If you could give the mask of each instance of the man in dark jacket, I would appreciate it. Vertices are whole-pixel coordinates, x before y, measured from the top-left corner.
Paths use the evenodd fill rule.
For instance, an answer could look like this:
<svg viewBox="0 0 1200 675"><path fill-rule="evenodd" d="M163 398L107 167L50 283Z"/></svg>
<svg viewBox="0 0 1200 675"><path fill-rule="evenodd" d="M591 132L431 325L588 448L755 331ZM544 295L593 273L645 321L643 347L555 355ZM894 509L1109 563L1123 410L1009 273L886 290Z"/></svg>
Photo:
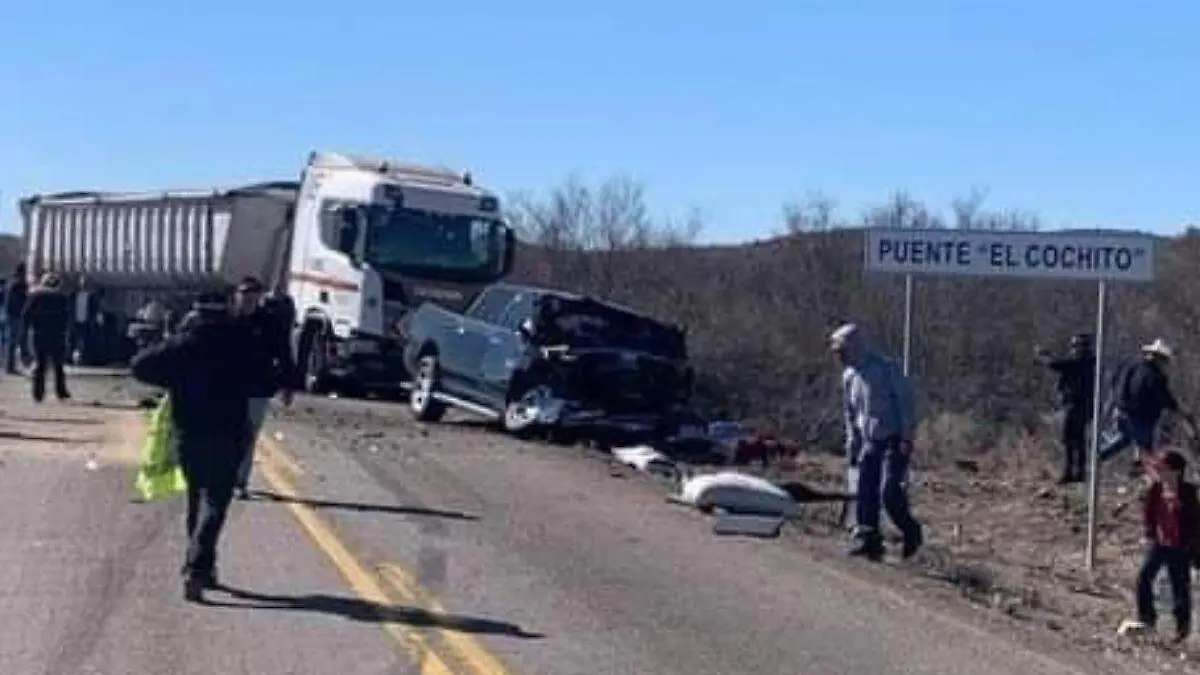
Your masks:
<svg viewBox="0 0 1200 675"><path fill-rule="evenodd" d="M298 376L289 333L291 325L286 306L280 303L278 297L271 305L263 302L264 287L256 278L246 277L235 290L234 311L237 318L253 336L257 357L269 363L269 369L265 370L262 378L254 383L248 404L250 431L246 439L246 451L238 472L236 491L240 500L249 498L248 486L254 458L254 448L272 397L279 392L284 405L290 405Z"/></svg>
<svg viewBox="0 0 1200 675"><path fill-rule="evenodd" d="M1153 453L1156 427L1164 412L1171 412L1181 417L1193 438L1198 434L1194 416L1182 409L1171 389L1165 368L1174 355L1171 349L1162 339L1142 347L1142 359L1126 368L1117 380L1112 397L1111 427L1106 433L1099 450L1099 461L1106 461L1131 445L1135 446L1135 469L1142 467L1142 458Z"/></svg>
<svg viewBox="0 0 1200 675"><path fill-rule="evenodd" d="M22 318L28 294L28 283L26 277L26 266L20 262L16 267L11 278L7 282L4 294L4 307L6 322L6 369L9 374L17 374L18 359L25 356L25 326Z"/></svg>
<svg viewBox="0 0 1200 675"><path fill-rule="evenodd" d="M171 399L176 448L188 485L186 529L189 543L183 569L185 598L199 602L204 589L217 587L216 564L217 544L233 494L238 467L243 459L248 426L247 401L258 378L261 361L255 357L252 338L244 326L233 320L223 296L205 295L198 301L190 328L142 351L133 360L132 371L137 380L166 389Z"/></svg>
<svg viewBox="0 0 1200 675"><path fill-rule="evenodd" d="M1059 484L1082 482L1084 478L1087 450L1087 430L1093 411L1096 360L1089 335L1077 335L1071 338L1068 356L1061 358L1052 358L1049 353L1041 349L1036 350L1040 361L1059 376L1056 391L1059 406L1064 410L1062 437L1064 453L1064 465Z"/></svg>
<svg viewBox="0 0 1200 675"><path fill-rule="evenodd" d="M67 388L64 367L71 314L70 297L61 289L62 281L56 274L47 273L42 279L40 284L29 293L21 319L32 333L35 361L32 383L32 395L35 401L40 402L44 399L47 368L53 368L56 394L60 401L69 399L70 395Z"/></svg>

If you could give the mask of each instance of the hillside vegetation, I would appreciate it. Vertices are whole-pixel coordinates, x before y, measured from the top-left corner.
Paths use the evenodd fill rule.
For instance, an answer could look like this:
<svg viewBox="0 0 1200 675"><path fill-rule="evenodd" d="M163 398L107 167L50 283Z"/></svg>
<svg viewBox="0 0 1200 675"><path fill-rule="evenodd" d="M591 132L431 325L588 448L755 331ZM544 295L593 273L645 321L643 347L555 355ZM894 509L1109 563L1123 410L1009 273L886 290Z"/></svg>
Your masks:
<svg viewBox="0 0 1200 675"><path fill-rule="evenodd" d="M783 208L777 237L741 246L692 246L703 224L694 216L677 221L651 219L640 185L619 176L594 187L572 180L546 194L512 199L513 217L530 248L521 258L517 274L521 279L603 295L689 327L691 353L700 372L699 403L710 412L758 420L804 439L834 447L840 444L839 370L824 350L825 335L841 320L862 323L881 348L899 357L903 330L903 277L865 277L862 268L862 226L1038 229L1037 219L1025 213L983 210L980 195L954 202L947 218L902 194L857 219L840 219L829 200L819 196ZM1047 437L1044 421L1052 399L1052 380L1033 358L1035 344L1058 350L1073 333L1095 331L1095 284L924 278L915 283L912 366L923 400L925 440L958 454ZM1171 375L1185 402L1200 396L1193 345L1200 315L1200 238L1192 231L1159 242L1155 284L1110 287L1106 354L1128 359L1140 343L1161 336L1175 346L1179 355Z"/></svg>

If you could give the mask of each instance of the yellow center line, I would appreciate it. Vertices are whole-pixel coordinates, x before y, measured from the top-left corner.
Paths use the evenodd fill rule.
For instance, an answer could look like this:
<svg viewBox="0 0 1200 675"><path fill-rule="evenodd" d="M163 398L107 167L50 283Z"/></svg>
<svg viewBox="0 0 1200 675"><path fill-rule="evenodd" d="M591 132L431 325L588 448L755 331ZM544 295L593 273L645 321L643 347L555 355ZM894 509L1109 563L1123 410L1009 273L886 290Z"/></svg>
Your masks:
<svg viewBox="0 0 1200 675"><path fill-rule="evenodd" d="M276 445L274 440L269 440L265 438L261 438L257 449L262 453L261 462L265 464L271 462L276 462L284 469L294 476L303 476L305 473L299 463L284 452Z"/></svg>
<svg viewBox="0 0 1200 675"><path fill-rule="evenodd" d="M299 496L296 489L283 474L274 460L283 453L277 447L265 454L261 474L276 493L289 500L286 506L315 545L327 556L354 591L363 599L385 607L393 603L376 577L356 558L312 508L298 502ZM401 622L384 620L381 624L384 631L406 650L415 663L419 664L419 675L459 675L431 647L429 641L420 632ZM260 442L261 447L270 444Z"/></svg>
<svg viewBox="0 0 1200 675"><path fill-rule="evenodd" d="M437 635L478 675L511 675L502 663L480 641L453 628L440 628ZM382 577L404 600L432 613L445 614L445 609L429 592L423 591L420 585L412 575L402 567L393 563L385 563L378 566Z"/></svg>

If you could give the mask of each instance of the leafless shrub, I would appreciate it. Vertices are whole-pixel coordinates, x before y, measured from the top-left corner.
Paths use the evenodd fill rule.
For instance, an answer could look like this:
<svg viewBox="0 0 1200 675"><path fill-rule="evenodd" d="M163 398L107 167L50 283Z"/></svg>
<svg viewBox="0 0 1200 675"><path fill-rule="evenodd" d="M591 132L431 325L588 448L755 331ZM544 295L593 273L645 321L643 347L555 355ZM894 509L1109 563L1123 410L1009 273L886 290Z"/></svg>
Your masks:
<svg viewBox="0 0 1200 675"><path fill-rule="evenodd" d="M952 203L949 218L901 191L858 218L840 216L833 199L817 191L784 207L778 237L740 246L695 246L704 218L696 211L678 219L652 217L642 185L629 176L617 176L594 187L574 178L540 196L522 195L509 203L526 243L517 277L603 295L689 327L689 345L700 375L698 403L709 412L764 421L834 452L840 445L838 371L824 351L824 335L841 320L853 319L866 327L881 350L900 352L903 314L903 280L893 277L863 276L861 227L1037 230L1038 219L1024 212L984 208L985 193L979 189ZM947 278L919 279L915 289L913 372L921 397L926 447L939 461L1001 449L1008 465L1033 469L1053 452L1055 421L1048 419L1052 378L1033 358L1033 345L1056 346L1076 332L1093 330L1096 292L1091 284ZM1171 376L1185 398L1200 396L1200 372L1188 366L1187 341L1200 331L1200 231L1191 231L1160 246L1157 283L1111 288L1107 356L1124 358L1133 355L1139 342L1161 336L1185 349Z"/></svg>

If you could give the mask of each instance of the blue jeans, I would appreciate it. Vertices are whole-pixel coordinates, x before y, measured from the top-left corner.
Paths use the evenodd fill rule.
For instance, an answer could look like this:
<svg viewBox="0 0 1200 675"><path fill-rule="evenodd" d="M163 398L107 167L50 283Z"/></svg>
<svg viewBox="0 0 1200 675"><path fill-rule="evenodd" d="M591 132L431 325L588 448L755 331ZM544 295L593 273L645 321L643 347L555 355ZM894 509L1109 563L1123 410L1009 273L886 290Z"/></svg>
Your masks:
<svg viewBox="0 0 1200 675"><path fill-rule="evenodd" d="M25 340L24 320L19 316L7 316L5 341L6 357L6 367L9 372L16 372L18 366L24 358L27 351Z"/></svg>
<svg viewBox="0 0 1200 675"><path fill-rule="evenodd" d="M246 440L247 445L244 456L238 469L237 475L236 486L243 489L247 487L253 465L255 444L269 408L270 398L252 398L248 400L250 431Z"/></svg>
<svg viewBox="0 0 1200 675"><path fill-rule="evenodd" d="M1101 434L1099 450L1098 454L1100 462L1104 462L1133 445L1137 447L1138 451L1151 449L1153 445L1155 425L1149 422L1132 418L1123 413L1119 412L1114 415L1109 427Z"/></svg>
<svg viewBox="0 0 1200 675"><path fill-rule="evenodd" d="M1154 583L1165 566L1171 585L1173 612L1178 632L1182 634L1190 633L1192 612L1191 593L1191 556L1186 550L1153 544L1145 551L1137 579L1136 596L1138 619L1149 626L1154 626L1157 618L1154 594Z"/></svg>
<svg viewBox="0 0 1200 675"><path fill-rule="evenodd" d="M856 489L856 517L855 538L861 541L877 542L880 538L880 510L885 510L891 520L907 539L920 537L920 526L911 513L905 488L910 458L899 451L900 438L894 437L889 439L865 442L857 458L858 478Z"/></svg>

